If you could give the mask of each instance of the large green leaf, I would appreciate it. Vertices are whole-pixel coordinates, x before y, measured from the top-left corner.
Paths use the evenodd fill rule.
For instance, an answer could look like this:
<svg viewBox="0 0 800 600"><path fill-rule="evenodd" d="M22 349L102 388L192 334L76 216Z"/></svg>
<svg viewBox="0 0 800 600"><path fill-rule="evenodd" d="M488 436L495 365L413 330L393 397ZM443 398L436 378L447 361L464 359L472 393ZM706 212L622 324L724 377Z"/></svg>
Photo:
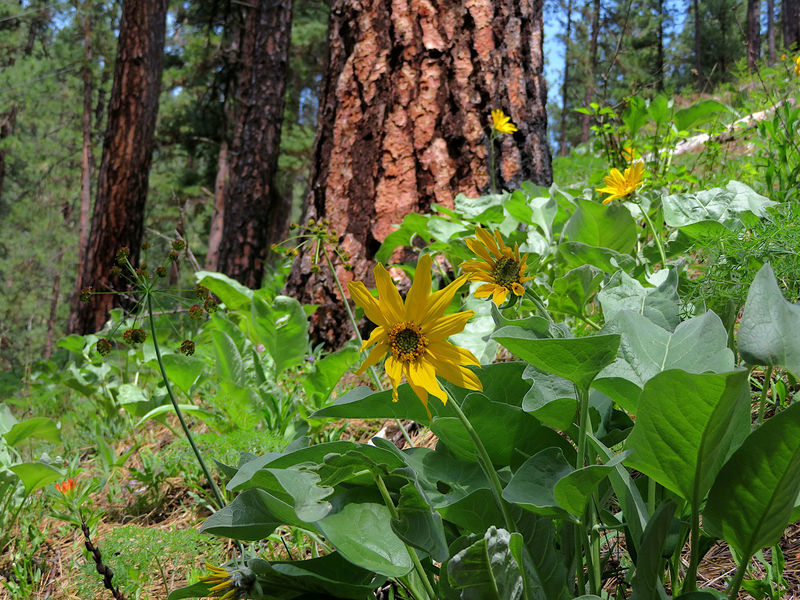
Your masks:
<svg viewBox="0 0 800 600"><path fill-rule="evenodd" d="M308 344L308 324L306 316L301 304L295 299L287 296L277 296L271 306L258 296L254 296L251 305L251 323L256 341L264 345L274 362L277 375L287 369L298 366L304 361Z"/></svg>
<svg viewBox="0 0 800 600"><path fill-rule="evenodd" d="M738 348L745 362L754 365L777 366L785 367L800 378L800 306L787 301L781 293L770 265L766 263L759 271L749 289L738 332Z"/></svg>
<svg viewBox="0 0 800 600"><path fill-rule="evenodd" d="M713 534L724 539L743 557L751 557L757 550L777 543L784 529L791 521L792 511L800 489L800 406L796 403L774 416L752 432L724 466L713 485L703 517L704 527Z"/></svg>
<svg viewBox="0 0 800 600"><path fill-rule="evenodd" d="M680 369L692 373L731 371L734 367L734 355L727 345L728 336L724 326L717 315L711 311L683 322L672 333L660 327L641 314L626 310L618 312L606 326L607 331L618 332L622 337L617 360L601 371L593 383L593 387L604 393L629 412L636 413L639 391L646 383L660 372L670 369Z"/></svg>
<svg viewBox="0 0 800 600"><path fill-rule="evenodd" d="M748 374L745 370L719 374L694 374L679 370L670 370L657 375L646 384L639 402L636 423L625 444L625 448L634 451L625 463L650 477L688 501L697 509L726 459L743 440L749 427L749 395Z"/></svg>
<svg viewBox="0 0 800 600"><path fill-rule="evenodd" d="M548 298L548 309L552 312L558 312L572 315L581 316L586 313L585 306L600 288L604 278L604 272L591 265L583 265L570 271L553 282L553 291Z"/></svg>
<svg viewBox="0 0 800 600"><path fill-rule="evenodd" d="M333 488L320 485L320 476L316 473L294 469L262 468L253 474L251 478L237 485L228 485L229 489L236 491L253 488L259 488L292 505L298 518L307 522L313 522L321 519L330 512L331 506L325 499L333 493Z"/></svg>
<svg viewBox="0 0 800 600"><path fill-rule="evenodd" d="M217 377L220 382L227 382L239 386L244 386L247 382L241 355L234 341L228 334L218 330L212 330L211 335L216 356Z"/></svg>
<svg viewBox="0 0 800 600"><path fill-rule="evenodd" d="M592 246L606 248L622 253L628 253L632 251L638 235L636 223L628 210L623 206L615 204L605 205L583 198L576 198L575 201L579 207L566 224L564 230L564 236L568 241L579 242Z"/></svg>
<svg viewBox="0 0 800 600"><path fill-rule="evenodd" d="M231 278L221 273L205 271L199 271L194 275L198 283L206 287L222 301L228 309L246 309L250 304L253 295L253 291Z"/></svg>
<svg viewBox="0 0 800 600"><path fill-rule="evenodd" d="M521 534L490 527L481 539L454 555L447 564L446 575L450 587L460 592L460 598L464 600L516 600L526 597L530 600L561 600L567 596L566 586L551 552L547 553L550 560L545 564L535 562L525 546Z"/></svg>
<svg viewBox="0 0 800 600"><path fill-rule="evenodd" d="M389 418L408 419L424 423L429 422L430 418L419 398L413 391L408 384L403 384L398 387L398 402L393 402L391 389L375 393L369 388L361 386L337 398L334 403L313 413L310 418L332 417L337 418ZM432 398L428 405L431 415L446 414L446 409L438 399Z"/></svg>
<svg viewBox="0 0 800 600"><path fill-rule="evenodd" d="M636 569L632 583L633 593L630 600L667 600L667 596L662 585L661 580L664 570L664 548L676 508L675 503L671 500L660 504L649 521L643 535L641 545L637 554Z"/></svg>
<svg viewBox="0 0 800 600"><path fill-rule="evenodd" d="M339 491L330 499L333 509L325 518L315 523L320 532L348 561L362 568L367 569L388 577L397 577L405 575L413 569L413 562L404 543L396 536L391 527L391 514L376 491L366 488L354 488Z"/></svg>
<svg viewBox="0 0 800 600"><path fill-rule="evenodd" d="M162 360L168 377L170 381L184 392L188 394L205 367L204 361L198 358L185 356L181 354L167 354L162 356ZM158 370L157 361L149 361L149 365Z"/></svg>
<svg viewBox="0 0 800 600"><path fill-rule="evenodd" d="M756 192L743 183L734 180L729 182L725 188L714 188L690 194L680 194L664 195L662 199L665 222L670 226L680 228L690 236L704 236L724 229L734 230L753 223L760 218L767 218L768 214L766 209L777 204Z"/></svg>
<svg viewBox="0 0 800 600"><path fill-rule="evenodd" d="M571 447L567 441L552 429L542 426L535 418L516 406L492 401L483 394L475 392L469 394L463 404L462 409L486 448L487 452L493 463L498 467L509 465L519 456L530 456L545 447L552 446L563 448L565 452L571 452ZM448 448L461 458L474 459L476 455L474 443L461 422L457 417L434 417L431 429Z"/></svg>
<svg viewBox="0 0 800 600"><path fill-rule="evenodd" d="M532 384L523 399L522 409L531 414L544 424L558 430L565 431L571 426L575 418L577 407L577 398L574 384L568 380L553 374L542 372L529 364L523 376L527 380L531 380Z"/></svg>
<svg viewBox="0 0 800 600"><path fill-rule="evenodd" d="M398 519L392 519L392 530L406 543L430 555L435 561L444 562L449 556L441 515L433 509L427 499L413 483L409 483L400 488L400 496L397 507Z"/></svg>
<svg viewBox="0 0 800 600"><path fill-rule="evenodd" d="M618 252L612 249L590 245L581 242L569 241L558 244L558 253L569 267L578 267L588 263L611 275L619 270L630 271L637 263L631 255Z"/></svg>
<svg viewBox="0 0 800 600"><path fill-rule="evenodd" d="M518 468L514 475L504 489L502 495L505 500L538 514L568 519L568 513L561 508L555 498L554 489L557 482L575 470L567 461L559 448L546 448L530 458Z"/></svg>
<svg viewBox="0 0 800 600"><path fill-rule="evenodd" d="M42 439L55 443L61 442L60 434L60 430L55 422L51 419L44 417L32 417L13 425L8 432L3 435L7 444L11 446L16 446L27 440L34 438Z"/></svg>
<svg viewBox="0 0 800 600"><path fill-rule="evenodd" d="M20 480L23 484L26 494L29 494L36 490L44 487L49 484L58 480L63 477L63 473L48 464L40 462L27 462L10 466L9 468Z"/></svg>
<svg viewBox="0 0 800 600"><path fill-rule="evenodd" d="M620 342L620 336L616 334L588 336L580 338L538 339L532 332L516 327L504 327L495 332L493 337L515 355L521 358L540 370L551 373L571 381L580 388L587 389L596 375L606 366L614 361Z"/></svg>
<svg viewBox="0 0 800 600"><path fill-rule="evenodd" d="M306 394L313 404L318 407L325 404L334 388L346 371L358 361L359 353L356 347L348 346L326 355L321 359L315 362L311 370L301 381Z"/></svg>
<svg viewBox="0 0 800 600"><path fill-rule="evenodd" d="M275 528L286 523L278 517L268 508L269 501L268 494L262 490L256 489L250 489L241 493L228 505L211 515L203 524L200 530L214 535L233 538L238 540L255 541L265 538L270 535Z"/></svg>
<svg viewBox="0 0 800 600"><path fill-rule="evenodd" d="M708 99L706 100L701 100L686 108L676 111L674 115L674 120L676 128L681 131L687 131L694 126L699 125L713 118L715 118L722 113L731 111L730 107L714 99Z"/></svg>
<svg viewBox="0 0 800 600"><path fill-rule="evenodd" d="M628 452L620 452L604 464L593 464L575 470L558 480L555 484L553 490L554 498L558 505L570 512L577 517L581 518L587 502L598 486L629 454Z"/></svg>
<svg viewBox="0 0 800 600"><path fill-rule="evenodd" d="M628 310L639 313L661 327L671 332L680 324L680 300L677 293L678 276L677 269L666 269L667 277L656 287L646 287L623 271L616 272L597 295L597 297L602 307L605 320L608 321L614 318L616 314L623 310Z"/></svg>

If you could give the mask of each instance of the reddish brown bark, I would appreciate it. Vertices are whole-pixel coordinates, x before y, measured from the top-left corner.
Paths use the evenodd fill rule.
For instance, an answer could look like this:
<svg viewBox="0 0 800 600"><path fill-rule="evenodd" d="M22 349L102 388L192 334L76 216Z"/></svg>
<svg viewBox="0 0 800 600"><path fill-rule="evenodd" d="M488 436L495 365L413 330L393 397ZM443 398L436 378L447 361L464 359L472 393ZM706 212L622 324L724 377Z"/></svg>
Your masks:
<svg viewBox="0 0 800 600"><path fill-rule="evenodd" d="M98 179L98 186L87 250L83 257L84 269L77 289L90 287L96 292L106 292L118 289L123 285L122 280L112 278L110 273L115 263L115 254L120 247L129 247L131 264L137 265L143 230L143 222L161 80L163 52L166 23L167 0L127 0L123 3L116 63L108 114L108 121ZM109 294L95 294L86 302L80 302L75 294L68 326L69 332L84 333L96 331L103 326L116 296Z"/></svg>
<svg viewBox="0 0 800 600"><path fill-rule="evenodd" d="M783 0L782 5L782 20L784 43L784 47L791 50L796 50L800 49L800 0Z"/></svg>
<svg viewBox="0 0 800 600"><path fill-rule="evenodd" d="M251 288L260 287L267 252L271 244L282 239L288 224L289 204L276 193L274 180L277 167L283 112L291 28L292 0L261 0L249 10L245 22L242 55L247 64L242 68L237 88L241 103L235 110L237 121L228 181L225 185L222 232L217 259L217 269Z"/></svg>
<svg viewBox="0 0 800 600"><path fill-rule="evenodd" d="M91 33L91 0L85 0L84 5L84 59L85 63L82 70L83 90L83 113L82 126L83 132L81 170L81 181L79 231L78 273L75 281L80 281L83 275L84 263L81 259L87 251L90 226L92 147L91 139L92 115L92 75L91 66L92 56Z"/></svg>
<svg viewBox="0 0 800 600"><path fill-rule="evenodd" d="M334 0L330 12L328 69L320 99L319 122L305 217L329 221L340 237L340 245L353 259L355 278L371 281L372 260L380 243L408 213L428 211L432 203L452 207L457 192L473 197L488 190L490 182L486 165L490 110L501 107L520 130L498 142L497 179L500 186L508 189L527 179L545 185L552 181L551 158L546 137L546 85L543 75L542 0ZM335 346L351 336L335 286L326 268L314 275L310 256L301 254L295 263L286 288L302 301L322 305L312 318L313 334ZM347 280L351 275L339 267L338 276Z"/></svg>
<svg viewBox="0 0 800 600"><path fill-rule="evenodd" d="M222 140L218 156L217 172L214 193L215 204L209 231L208 247L205 266L206 270L216 271L218 268L217 261L219 248L222 237L223 229L225 191L229 175L229 150L227 140Z"/></svg>

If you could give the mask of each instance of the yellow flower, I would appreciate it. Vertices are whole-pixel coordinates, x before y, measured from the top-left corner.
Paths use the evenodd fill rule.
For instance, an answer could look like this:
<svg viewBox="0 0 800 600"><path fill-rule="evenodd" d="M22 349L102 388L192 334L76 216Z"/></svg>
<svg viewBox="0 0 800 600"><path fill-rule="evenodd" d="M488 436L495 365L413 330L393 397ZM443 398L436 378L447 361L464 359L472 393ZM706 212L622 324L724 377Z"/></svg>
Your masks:
<svg viewBox="0 0 800 600"><path fill-rule="evenodd" d="M363 308L367 317L378 326L362 346L362 351L375 345L357 374L376 364L386 353L385 369L393 387L393 400L398 401L398 387L404 376L427 410L428 394L434 395L446 404L447 395L436 379L437 375L459 386L474 390L482 390L482 383L465 365L480 365L476 357L468 350L455 346L446 339L450 336L462 331L474 312L466 311L443 315L456 292L468 279L463 275L443 289L431 294L431 256L425 255L419 259L413 283L404 302L386 270L380 263L373 270L380 298L374 299L362 281L349 282L349 290L354 301Z"/></svg>
<svg viewBox="0 0 800 600"><path fill-rule="evenodd" d="M470 280L487 282L476 290L474 295L479 298L485 298L491 296L496 305L500 306L505 300L509 292L513 292L517 296L522 296L524 292L523 283L534 278L523 276L527 266L527 254L519 255L519 248L516 243L513 250L505 244L498 230L494 230L494 236L478 226L475 231L476 238L469 238L465 240L470 250L482 259L462 262L461 266L470 276Z"/></svg>
<svg viewBox="0 0 800 600"><path fill-rule="evenodd" d="M616 168L612 168L609 176L605 177L606 187L599 188L595 191L611 195L603 200L603 204L607 204L615 199L625 197L634 192L641 182L644 170L644 163L640 161L625 169L623 174Z"/></svg>
<svg viewBox="0 0 800 600"><path fill-rule="evenodd" d="M794 59L795 64L794 69L794 71L796 76L800 77L800 56L799 56Z"/></svg>
<svg viewBox="0 0 800 600"><path fill-rule="evenodd" d="M200 577L200 581L207 583L210 587L209 589L210 597L219 598L223 600L235 600L239 598L239 590L232 580L231 574L224 568L215 566L207 562L206 565L211 574L207 576Z"/></svg>
<svg viewBox="0 0 800 600"><path fill-rule="evenodd" d="M630 163L634 160L636 152L632 146L626 146L622 148L621 153L622 157L625 161Z"/></svg>
<svg viewBox="0 0 800 600"><path fill-rule="evenodd" d="M517 131L516 126L510 122L510 117L505 115L502 110L496 109L491 111L493 129L499 133L504 134L512 134Z"/></svg>
<svg viewBox="0 0 800 600"><path fill-rule="evenodd" d="M788 56L784 53L782 53L781 56L781 61L785 61L787 57Z"/></svg>

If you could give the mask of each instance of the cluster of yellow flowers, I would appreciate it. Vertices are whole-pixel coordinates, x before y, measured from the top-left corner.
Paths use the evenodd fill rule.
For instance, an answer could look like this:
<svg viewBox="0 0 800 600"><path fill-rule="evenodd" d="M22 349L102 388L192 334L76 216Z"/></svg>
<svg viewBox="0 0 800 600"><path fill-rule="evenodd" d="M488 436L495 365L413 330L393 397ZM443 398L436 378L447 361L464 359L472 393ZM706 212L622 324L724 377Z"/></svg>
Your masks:
<svg viewBox="0 0 800 600"><path fill-rule="evenodd" d="M794 71L796 76L800 77L800 55L798 55L794 60Z"/></svg>

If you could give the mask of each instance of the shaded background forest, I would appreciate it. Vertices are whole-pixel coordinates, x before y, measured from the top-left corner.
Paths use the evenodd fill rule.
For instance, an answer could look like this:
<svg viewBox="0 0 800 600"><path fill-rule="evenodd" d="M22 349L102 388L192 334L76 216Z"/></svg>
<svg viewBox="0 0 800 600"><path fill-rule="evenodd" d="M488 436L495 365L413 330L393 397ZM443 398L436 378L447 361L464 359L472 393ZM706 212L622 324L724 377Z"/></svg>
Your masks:
<svg viewBox="0 0 800 600"><path fill-rule="evenodd" d="M6 1L0 4L0 311L0 364L10 385L31 362L51 355L56 340L67 331L68 317L80 286L76 284L89 235L91 207L96 195L109 115L124 1ZM547 138L553 155L591 150L591 119L575 110L594 102L615 107L629 96L679 92L689 97L724 89L739 72L776 59L800 40L799 0L551 0L543 7L544 67L547 74ZM213 226L234 154L247 133L245 113L265 95L250 84L259 68L270 69L249 59L248 47L270 47L265 60L276 59L274 43L262 40L268 29L248 22L262 14L242 2L222 1L163 3L165 30L157 119L154 132L146 202L143 206L144 241L164 249L178 235L186 239L200 267L216 269L225 250L217 245L226 238ZM262 123L259 130L277 126L279 141L275 178L266 191L283 216L272 219L265 245L284 239L289 220L300 220L312 177L315 134L326 75L329 3L311 0L272 4L289 8L291 30L280 122ZM549 154L544 147L547 165L514 176L550 183ZM495 101L504 109L502 89L493 88L484 102L486 116ZM370 239L353 242L354 251L375 252ZM239 279L256 286L260 281L242 270ZM477 192L486 192L486 179L471 184ZM515 0L495 1L496 7L513 6ZM423 210L431 204L430 197L412 210ZM260 177L258 164L252 166L254 181ZM181 281L175 269L170 280ZM513 146L502 149L513 157Z"/></svg>

